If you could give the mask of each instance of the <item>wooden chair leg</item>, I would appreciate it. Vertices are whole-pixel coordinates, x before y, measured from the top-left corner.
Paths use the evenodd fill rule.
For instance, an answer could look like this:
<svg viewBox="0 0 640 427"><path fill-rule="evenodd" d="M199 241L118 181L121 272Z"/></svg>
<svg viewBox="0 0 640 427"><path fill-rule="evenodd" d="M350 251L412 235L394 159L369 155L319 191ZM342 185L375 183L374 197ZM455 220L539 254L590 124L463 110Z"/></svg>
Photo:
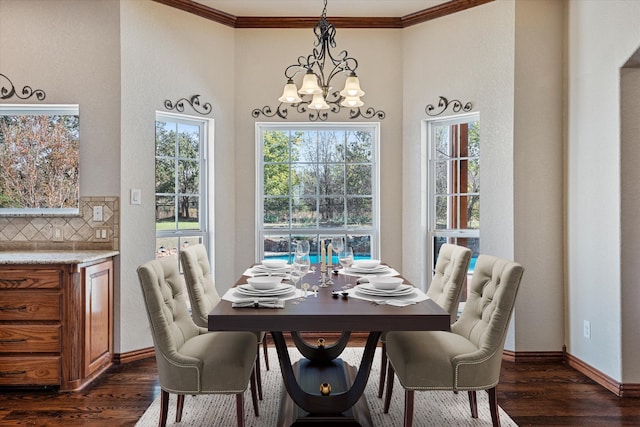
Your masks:
<svg viewBox="0 0 640 427"><path fill-rule="evenodd" d="M387 362L386 348L386 344L382 341L381 354L380 374L378 394L378 398L382 398L384 389L385 381L386 374L388 361Z"/></svg>
<svg viewBox="0 0 640 427"><path fill-rule="evenodd" d="M258 356L256 357L255 366L255 371L257 383L257 387L258 397L261 400L263 400L263 390L262 385L261 368L259 354L260 345L258 342Z"/></svg>
<svg viewBox="0 0 640 427"><path fill-rule="evenodd" d="M412 427L414 407L414 390L405 390L405 398L404 421L404 427Z"/></svg>
<svg viewBox="0 0 640 427"><path fill-rule="evenodd" d="M254 411L256 417L259 416L259 410L258 401L256 393L256 380L255 369L254 369L251 374L250 381L250 388Z"/></svg>
<svg viewBox="0 0 640 427"><path fill-rule="evenodd" d="M237 423L238 427L244 427L244 404L243 393L240 393L236 394L236 407Z"/></svg>
<svg viewBox="0 0 640 427"><path fill-rule="evenodd" d="M169 397L169 393L166 391L161 389L161 396L160 403L161 407L160 408L160 412L159 427L164 427L166 426L168 410Z"/></svg>
<svg viewBox="0 0 640 427"><path fill-rule="evenodd" d="M269 364L268 351L268 334L265 333L262 343L263 345L263 354L265 362L266 369L269 370L270 368Z"/></svg>
<svg viewBox="0 0 640 427"><path fill-rule="evenodd" d="M475 391L471 390L468 393L470 407L471 413L472 418L478 418L477 401L477 396Z"/></svg>
<svg viewBox="0 0 640 427"><path fill-rule="evenodd" d="M489 403L491 416L493 427L500 427L499 409L498 407L496 386L486 391L489 395Z"/></svg>
<svg viewBox="0 0 640 427"><path fill-rule="evenodd" d="M388 414L390 405L391 397L393 390L394 376L395 372L391 364L387 363L387 368L386 391L384 403L384 407L383 412Z"/></svg>
<svg viewBox="0 0 640 427"><path fill-rule="evenodd" d="M181 421L181 420L184 404L185 395L181 394L178 394L177 397L176 421L176 423L182 422Z"/></svg>

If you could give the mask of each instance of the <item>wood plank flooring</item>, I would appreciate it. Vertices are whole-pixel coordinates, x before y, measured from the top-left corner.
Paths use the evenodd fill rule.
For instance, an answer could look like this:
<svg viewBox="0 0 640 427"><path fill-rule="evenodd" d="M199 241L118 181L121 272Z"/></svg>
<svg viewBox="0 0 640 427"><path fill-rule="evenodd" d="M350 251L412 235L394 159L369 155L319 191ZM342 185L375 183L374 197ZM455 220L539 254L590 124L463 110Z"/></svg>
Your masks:
<svg viewBox="0 0 640 427"><path fill-rule="evenodd" d="M501 382L498 387L499 405L521 426L640 426L640 399L628 398L619 398L576 371L560 363L519 363L503 362ZM0 390L0 426L128 426L133 425L159 393L159 389L154 357L126 364L115 366L85 390L75 393L58 393L52 390L12 391Z"/></svg>

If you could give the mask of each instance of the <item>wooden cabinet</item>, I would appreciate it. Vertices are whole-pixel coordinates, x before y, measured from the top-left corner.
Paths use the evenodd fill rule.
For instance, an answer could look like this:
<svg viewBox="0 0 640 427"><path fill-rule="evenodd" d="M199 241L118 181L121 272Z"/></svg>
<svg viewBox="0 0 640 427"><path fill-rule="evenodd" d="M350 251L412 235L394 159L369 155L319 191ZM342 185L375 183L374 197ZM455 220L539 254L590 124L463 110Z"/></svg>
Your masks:
<svg viewBox="0 0 640 427"><path fill-rule="evenodd" d="M110 258L82 264L34 264L0 265L0 386L58 386L61 391L79 390L111 365L113 354L113 262Z"/></svg>

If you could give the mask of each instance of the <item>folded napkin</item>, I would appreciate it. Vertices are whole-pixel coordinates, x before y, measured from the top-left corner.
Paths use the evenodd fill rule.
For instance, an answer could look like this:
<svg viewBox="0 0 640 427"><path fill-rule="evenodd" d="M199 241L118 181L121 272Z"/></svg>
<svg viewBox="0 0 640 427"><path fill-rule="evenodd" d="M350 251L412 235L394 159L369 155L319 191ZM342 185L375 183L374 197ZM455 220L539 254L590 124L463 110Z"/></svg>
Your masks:
<svg viewBox="0 0 640 427"><path fill-rule="evenodd" d="M232 307L235 308L253 307L254 308L284 308L286 302L282 299L270 298L271 299L263 298L246 298L244 299L238 299L232 303Z"/></svg>

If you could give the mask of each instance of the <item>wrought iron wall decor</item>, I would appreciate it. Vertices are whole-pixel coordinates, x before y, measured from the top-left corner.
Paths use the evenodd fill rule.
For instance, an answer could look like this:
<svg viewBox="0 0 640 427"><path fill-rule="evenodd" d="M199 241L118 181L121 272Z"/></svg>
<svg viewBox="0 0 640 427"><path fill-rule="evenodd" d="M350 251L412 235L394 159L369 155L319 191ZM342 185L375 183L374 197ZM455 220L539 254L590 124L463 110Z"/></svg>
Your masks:
<svg viewBox="0 0 640 427"><path fill-rule="evenodd" d="M367 118L376 117L381 120L387 115L383 112L370 107L365 110L360 109L364 104L360 98L365 94L360 87L359 80L356 71L358 67L358 62L355 58L348 56L346 49L336 53L332 52L332 48L336 48L336 28L326 19L327 5L327 0L325 0L322 15L313 29L316 40L311 54L307 56L299 56L297 62L285 68L284 75L287 80L282 95L279 99L280 103L275 109L269 106L254 109L251 115L255 118L261 116L287 118L289 109L282 104L290 104L299 113L309 113L309 120L313 121L322 120L327 120L329 112L338 113L342 107L350 109L348 118L353 119L360 117ZM332 79L341 74L347 74L343 91L332 91ZM294 82L294 78L303 72L304 76L299 89Z"/></svg>
<svg viewBox="0 0 640 427"><path fill-rule="evenodd" d="M298 113L303 114L308 113L309 121L327 121L329 111L335 113L340 112L341 108L339 104L340 99L333 100L327 100L327 103L331 105L329 110L313 110L308 107L309 102L302 102L289 105L297 110ZM253 109L252 114L253 118L258 118L261 114L267 117L272 117L277 116L283 119L288 119L288 107L281 102L274 111L270 106L265 106L260 109ZM376 110L372 107L368 107L365 111L358 107L349 111L349 119L355 119L359 117L369 119L375 117L381 120L386 117L386 113L381 110ZM335 96L339 92L335 92L331 95Z"/></svg>
<svg viewBox="0 0 640 427"><path fill-rule="evenodd" d="M199 98L200 94L194 95L190 98L182 98L176 101L175 104L170 100L165 100L164 105L167 110L175 110L179 112L184 112L185 106L185 102L190 105L193 110L197 113L203 115L209 114L212 110L212 105L208 102L201 105Z"/></svg>
<svg viewBox="0 0 640 427"><path fill-rule="evenodd" d="M20 99L26 100L34 96L41 101L46 98L46 94L44 90L40 89L33 90L30 86L27 85L23 87L21 91L16 92L14 84L11 81L6 75L0 73L0 100L4 100L9 99L14 96Z"/></svg>
<svg viewBox="0 0 640 427"><path fill-rule="evenodd" d="M473 107L471 101L464 104L458 100L452 100L450 101L446 98L440 95L438 104L435 107L431 104L427 105L425 109L426 114L433 117L437 116L445 112L451 104L452 111L456 113L462 111L467 112L471 111ZM434 112L436 108L440 111Z"/></svg>

